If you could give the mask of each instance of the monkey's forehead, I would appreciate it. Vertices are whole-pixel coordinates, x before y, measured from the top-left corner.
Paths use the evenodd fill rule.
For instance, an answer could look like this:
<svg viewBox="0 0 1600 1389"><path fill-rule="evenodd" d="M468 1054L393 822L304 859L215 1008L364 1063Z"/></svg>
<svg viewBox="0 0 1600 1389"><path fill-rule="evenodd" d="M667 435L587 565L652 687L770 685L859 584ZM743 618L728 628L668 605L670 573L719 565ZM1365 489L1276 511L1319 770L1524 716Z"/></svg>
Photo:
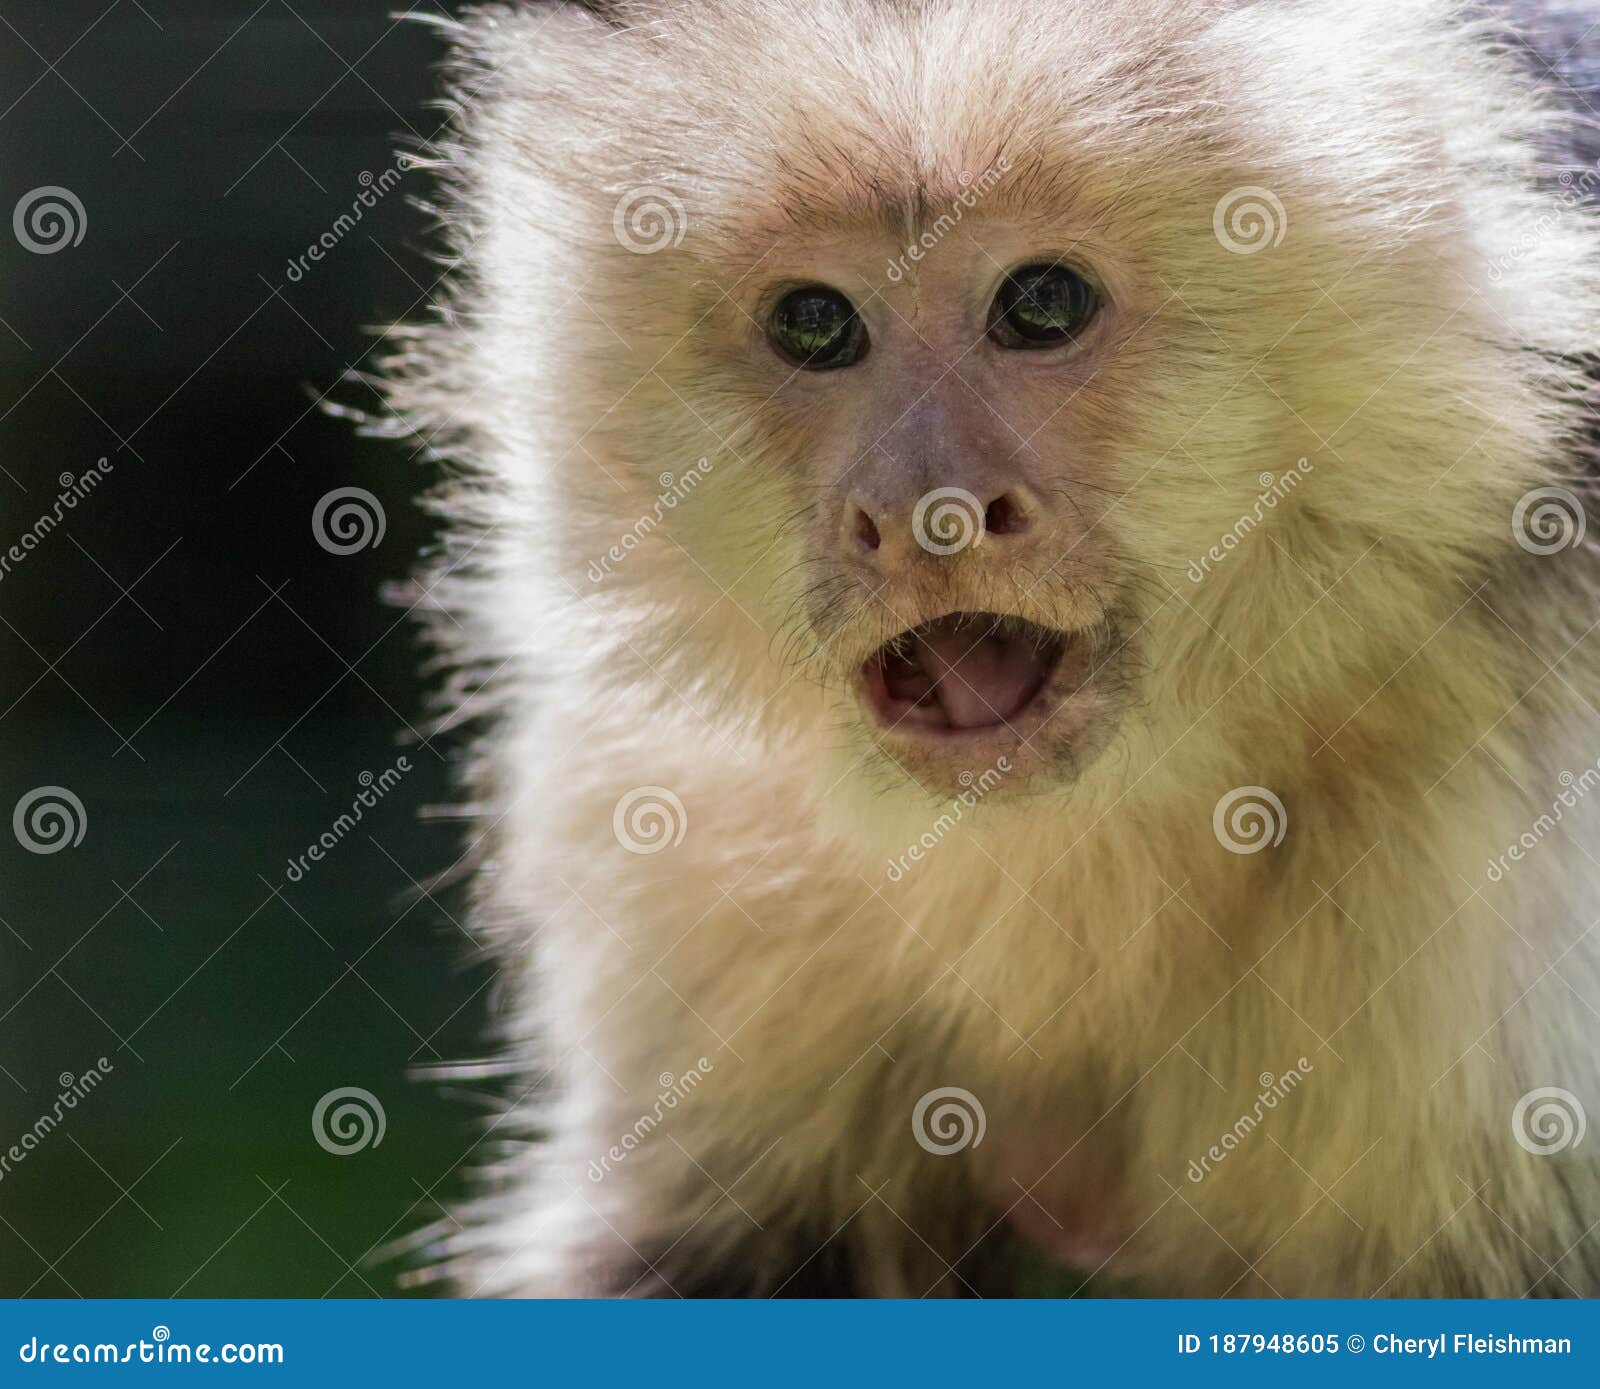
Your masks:
<svg viewBox="0 0 1600 1389"><path fill-rule="evenodd" d="M881 234L899 242L941 227L955 215L1052 225L1082 215L1101 179L1092 163L1071 169L1054 162L1046 151L1035 148L1019 151L999 138L985 144L953 149L942 157L929 153L920 159L866 146L859 148L847 163L823 156L808 166L793 150L781 166L742 181L740 198L729 201L729 219L741 233L763 232L780 241L787 235Z"/></svg>

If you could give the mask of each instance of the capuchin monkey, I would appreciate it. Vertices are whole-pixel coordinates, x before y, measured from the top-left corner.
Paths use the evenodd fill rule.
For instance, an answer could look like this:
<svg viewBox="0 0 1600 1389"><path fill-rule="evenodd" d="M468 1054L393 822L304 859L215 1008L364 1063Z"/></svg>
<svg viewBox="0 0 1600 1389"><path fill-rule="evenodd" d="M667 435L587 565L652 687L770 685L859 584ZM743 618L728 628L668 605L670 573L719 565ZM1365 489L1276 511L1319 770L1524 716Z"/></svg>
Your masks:
<svg viewBox="0 0 1600 1389"><path fill-rule="evenodd" d="M597 0L487 6L452 27L451 118L430 151L450 261L433 318L401 337L385 372L389 425L442 459L447 543L421 576L449 722L478 721L466 777L477 922L507 985L490 1072L511 1077L481 1146L482 1188L431 1259L462 1294L988 1295L1106 1285L1164 1295L1600 1296L1600 831L1600 563L1586 510L1597 460L1600 243L1595 3L1493 9L1430 0Z"/></svg>

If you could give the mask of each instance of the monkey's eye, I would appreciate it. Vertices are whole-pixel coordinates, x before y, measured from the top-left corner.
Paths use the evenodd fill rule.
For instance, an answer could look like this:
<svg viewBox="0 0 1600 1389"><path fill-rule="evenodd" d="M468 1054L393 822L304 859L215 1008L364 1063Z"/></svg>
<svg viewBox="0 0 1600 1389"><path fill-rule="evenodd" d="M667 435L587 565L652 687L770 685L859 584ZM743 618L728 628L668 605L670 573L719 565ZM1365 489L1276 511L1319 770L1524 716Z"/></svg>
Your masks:
<svg viewBox="0 0 1600 1389"><path fill-rule="evenodd" d="M769 338L779 353L805 370L823 370L848 366L864 355L867 343L865 328L848 298L834 289L818 285L797 289L784 296L773 309L768 326Z"/></svg>
<svg viewBox="0 0 1600 1389"><path fill-rule="evenodd" d="M999 288L991 313L990 336L1003 347L1014 349L1037 349L1060 345L1084 327L1096 312L1099 300L1093 287L1081 276L1063 264L1043 263L1024 266L1011 273Z"/></svg>

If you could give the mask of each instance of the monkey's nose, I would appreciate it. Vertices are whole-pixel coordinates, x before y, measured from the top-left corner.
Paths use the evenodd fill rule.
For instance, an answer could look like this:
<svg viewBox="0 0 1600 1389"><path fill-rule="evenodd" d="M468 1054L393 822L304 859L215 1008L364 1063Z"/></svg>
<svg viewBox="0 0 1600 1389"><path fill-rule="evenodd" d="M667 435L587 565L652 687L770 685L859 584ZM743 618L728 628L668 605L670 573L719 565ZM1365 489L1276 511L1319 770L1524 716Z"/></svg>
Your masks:
<svg viewBox="0 0 1600 1389"><path fill-rule="evenodd" d="M935 487L916 497L882 501L855 492L847 501L843 528L848 544L859 557L881 564L955 554L981 545L992 538L1009 544L1032 531L1040 509L1030 492L1016 484L996 492L977 493L958 486Z"/></svg>

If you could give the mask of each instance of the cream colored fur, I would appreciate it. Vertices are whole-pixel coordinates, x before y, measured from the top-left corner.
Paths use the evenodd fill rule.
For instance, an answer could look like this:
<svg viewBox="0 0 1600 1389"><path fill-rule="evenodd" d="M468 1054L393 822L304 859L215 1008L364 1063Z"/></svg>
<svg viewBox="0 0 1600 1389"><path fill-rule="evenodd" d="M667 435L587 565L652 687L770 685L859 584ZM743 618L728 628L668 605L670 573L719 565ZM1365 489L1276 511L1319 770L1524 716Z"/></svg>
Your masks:
<svg viewBox="0 0 1600 1389"><path fill-rule="evenodd" d="M485 1141L485 1196L440 1254L459 1292L564 1294L672 1287L731 1268L772 1292L825 1243L871 1293L962 1292L961 1257L1004 1221L1083 1268L1136 1275L1148 1291L1203 1295L1600 1293L1600 1134L1548 1157L1515 1141L1513 1109L1535 1087L1563 1087L1600 1123L1600 795L1494 883L1485 869L1600 752L1593 557L1587 545L1535 557L1513 543L1512 509L1531 487L1574 480L1582 382L1569 357L1600 347L1600 227L1535 189L1534 150L1557 119L1511 60L1439 0L846 3L842 0L642 3L611 24L564 5L492 9L455 32L457 121L435 150L454 265L441 316L413 333L389 372L394 418L446 460L450 545L428 576L452 711L486 720L470 772L481 916L511 989L502 1024L511 1101ZM1017 367L991 394L1082 517L1081 545L1055 568L971 593L956 568L908 600L926 609L1000 607L1066 626L1117 610L1125 674L1109 746L1075 779L1038 776L986 798L897 882L885 866L947 811L952 791L895 762L870 734L848 683L864 654L904 624L828 568L815 459L870 446L871 388L845 371L788 383L755 331L761 292L785 276L870 284L977 174L1005 159L1011 168L896 290L900 321L937 323L942 298L1031 253L1073 244L1109 286L1114 336L1069 379ZM1288 813L1280 845L1242 856L1218 843L1212 809L1235 787L1269 787ZM986 1114L981 1144L939 1156L914 1141L917 1099L944 1085L970 1090ZM642 856L618 843L614 807L639 786L667 787L685 807L682 843ZM1236 187L1271 189L1287 216L1282 243L1247 255L1220 246L1212 213ZM635 188L666 190L683 207L683 242L643 255L620 244L612 213ZM1306 479L1199 584L1185 573L1300 458ZM1188 1170L1303 1056L1304 1080L1200 1182ZM597 583L588 572L702 458L705 479ZM704 1058L704 1078L597 1181L589 1169Z"/></svg>

